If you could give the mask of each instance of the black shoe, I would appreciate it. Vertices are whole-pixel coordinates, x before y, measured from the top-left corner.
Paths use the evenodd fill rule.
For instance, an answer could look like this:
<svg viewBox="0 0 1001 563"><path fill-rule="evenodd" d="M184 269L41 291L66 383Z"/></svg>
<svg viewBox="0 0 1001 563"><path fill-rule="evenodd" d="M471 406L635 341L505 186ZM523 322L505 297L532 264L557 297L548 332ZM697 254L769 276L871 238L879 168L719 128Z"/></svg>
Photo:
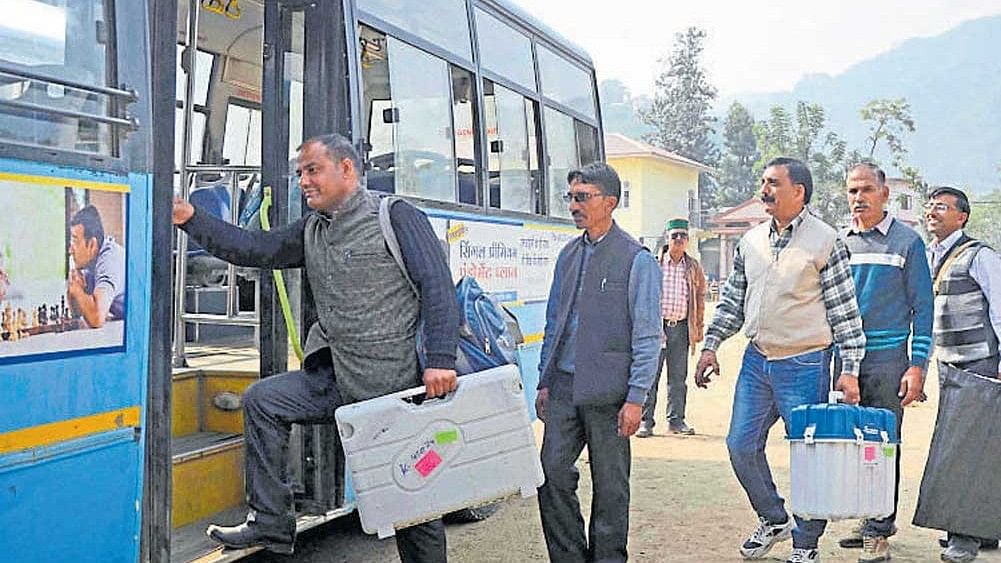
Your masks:
<svg viewBox="0 0 1001 563"><path fill-rule="evenodd" d="M243 549L258 546L275 553L284 554L292 554L294 549L295 529L294 522L283 525L264 525L258 521L255 514L251 512L248 516L246 521L236 526L227 526L210 525L205 532L209 537L230 549Z"/></svg>
<svg viewBox="0 0 1001 563"><path fill-rule="evenodd" d="M693 435L696 433L694 428L689 427L686 423L682 422L681 424L676 426L672 425L668 428L672 434L689 435Z"/></svg>
<svg viewBox="0 0 1001 563"><path fill-rule="evenodd" d="M980 538L980 549L986 551L997 550L999 547L999 539L992 539ZM948 548L948 537L944 537L937 540L941 548Z"/></svg>

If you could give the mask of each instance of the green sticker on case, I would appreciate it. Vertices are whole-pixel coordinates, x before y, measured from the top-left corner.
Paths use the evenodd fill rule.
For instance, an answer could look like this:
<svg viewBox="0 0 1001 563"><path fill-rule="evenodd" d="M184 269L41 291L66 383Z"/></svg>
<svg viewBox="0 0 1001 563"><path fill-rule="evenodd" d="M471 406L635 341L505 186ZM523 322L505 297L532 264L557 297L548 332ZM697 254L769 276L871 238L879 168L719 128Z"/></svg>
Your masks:
<svg viewBox="0 0 1001 563"><path fill-rule="evenodd" d="M458 433L456 429L452 429L452 430L437 432L435 438L436 443L440 445L444 445L452 443L458 441Z"/></svg>
<svg viewBox="0 0 1001 563"><path fill-rule="evenodd" d="M895 447L891 446L887 446L883 448L884 456L887 458L893 458L895 455L895 451L896 451Z"/></svg>

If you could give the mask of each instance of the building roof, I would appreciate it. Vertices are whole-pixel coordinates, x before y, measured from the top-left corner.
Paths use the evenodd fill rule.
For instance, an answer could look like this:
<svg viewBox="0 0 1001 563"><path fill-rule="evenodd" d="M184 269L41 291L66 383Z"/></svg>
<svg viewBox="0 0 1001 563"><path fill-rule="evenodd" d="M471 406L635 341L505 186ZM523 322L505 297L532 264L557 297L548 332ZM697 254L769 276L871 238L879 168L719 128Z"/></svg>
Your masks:
<svg viewBox="0 0 1001 563"><path fill-rule="evenodd" d="M716 225L709 230L717 234L742 234L754 226L770 220L770 215L765 211L765 207L758 197L753 197L737 205L723 210L708 218L709 223Z"/></svg>
<svg viewBox="0 0 1001 563"><path fill-rule="evenodd" d="M674 164L692 168L702 171L709 172L714 171L711 167L699 162L679 155L618 133L611 133L604 136L607 158L640 157L650 157Z"/></svg>

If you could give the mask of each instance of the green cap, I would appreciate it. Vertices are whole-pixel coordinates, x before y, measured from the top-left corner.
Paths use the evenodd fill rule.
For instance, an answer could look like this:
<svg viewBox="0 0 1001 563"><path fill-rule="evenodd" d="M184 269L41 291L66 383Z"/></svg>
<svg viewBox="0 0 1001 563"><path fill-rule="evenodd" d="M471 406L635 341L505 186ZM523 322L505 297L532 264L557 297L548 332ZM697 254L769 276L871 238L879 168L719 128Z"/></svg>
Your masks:
<svg viewBox="0 0 1001 563"><path fill-rule="evenodd" d="M689 227L689 223L687 219L681 218L673 218L668 221L665 228L667 231L680 230L687 231Z"/></svg>

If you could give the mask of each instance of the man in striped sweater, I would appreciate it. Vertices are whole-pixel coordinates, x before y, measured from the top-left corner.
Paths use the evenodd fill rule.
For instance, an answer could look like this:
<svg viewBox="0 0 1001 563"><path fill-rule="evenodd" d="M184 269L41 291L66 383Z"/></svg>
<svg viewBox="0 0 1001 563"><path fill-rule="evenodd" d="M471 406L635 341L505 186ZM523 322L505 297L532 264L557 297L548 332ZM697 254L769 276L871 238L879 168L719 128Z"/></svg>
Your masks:
<svg viewBox="0 0 1001 563"><path fill-rule="evenodd" d="M847 197L852 219L852 225L840 233L851 254L851 268L866 339L866 353L859 373L860 405L887 409L895 413L899 426L902 421L903 407L922 396L925 370L930 350L934 309L931 279L923 241L917 232L888 214L885 209L889 196L885 173L875 164L861 163L851 168L847 184ZM888 537L896 533L895 512L886 518L866 520L839 542L842 547L863 548L859 562L885 561L890 559ZM899 496L900 458L898 454L895 507Z"/></svg>

